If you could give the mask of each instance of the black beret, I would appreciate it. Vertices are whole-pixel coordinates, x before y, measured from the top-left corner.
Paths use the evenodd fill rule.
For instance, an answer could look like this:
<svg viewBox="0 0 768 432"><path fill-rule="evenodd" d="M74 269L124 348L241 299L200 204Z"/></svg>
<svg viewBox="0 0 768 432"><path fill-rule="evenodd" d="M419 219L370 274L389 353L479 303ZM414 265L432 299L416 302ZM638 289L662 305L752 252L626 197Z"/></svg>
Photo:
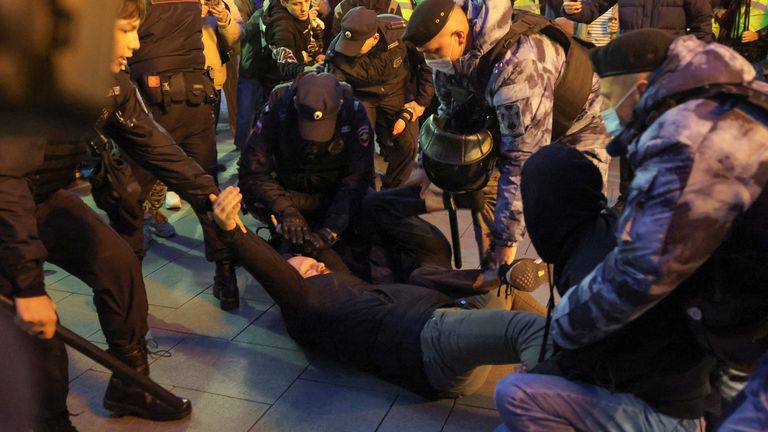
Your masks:
<svg viewBox="0 0 768 432"><path fill-rule="evenodd" d="M440 33L446 24L455 4L453 0L424 0L415 9L409 20L403 39L410 42L419 47L424 45Z"/></svg>
<svg viewBox="0 0 768 432"><path fill-rule="evenodd" d="M665 61L670 46L675 38L671 33L656 29L642 29L624 33L606 45L591 50L589 54L595 71L600 77L604 77L653 71Z"/></svg>

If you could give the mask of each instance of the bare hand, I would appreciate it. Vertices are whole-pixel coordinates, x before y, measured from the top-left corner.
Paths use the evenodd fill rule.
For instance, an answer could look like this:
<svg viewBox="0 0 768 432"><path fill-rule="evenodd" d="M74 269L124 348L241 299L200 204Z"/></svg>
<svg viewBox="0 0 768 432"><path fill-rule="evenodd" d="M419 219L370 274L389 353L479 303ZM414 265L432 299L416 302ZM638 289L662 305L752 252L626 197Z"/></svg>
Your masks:
<svg viewBox="0 0 768 432"><path fill-rule="evenodd" d="M320 54L315 57L315 61L319 64L324 62L326 58L325 54Z"/></svg>
<svg viewBox="0 0 768 432"><path fill-rule="evenodd" d="M243 233L248 232L238 215L241 207L242 196L238 187L229 186L217 196L212 194L208 196L213 204L213 212L214 220L221 229L229 232L239 226Z"/></svg>
<svg viewBox="0 0 768 432"><path fill-rule="evenodd" d="M410 101L404 105L404 109L410 109L414 114L411 119L411 122L414 122L418 120L418 118L422 116L426 108L426 107L422 106L415 101Z"/></svg>
<svg viewBox="0 0 768 432"><path fill-rule="evenodd" d="M613 34L618 33L619 27L619 20L616 18L611 18L609 26L609 33Z"/></svg>
<svg viewBox="0 0 768 432"><path fill-rule="evenodd" d="M312 7L309 12L309 18L311 22L316 20L318 17L319 11L318 7Z"/></svg>
<svg viewBox="0 0 768 432"><path fill-rule="evenodd" d="M566 15L567 14L573 14L578 13L582 11L582 2L580 1L567 1L563 3L563 9Z"/></svg>
<svg viewBox="0 0 768 432"><path fill-rule="evenodd" d="M50 339L55 335L57 320L56 307L52 300L46 295L26 298L15 298L16 313L15 322L22 330L33 336L43 339Z"/></svg>
<svg viewBox="0 0 768 432"><path fill-rule="evenodd" d="M746 30L742 33L741 42L743 43L747 43L757 41L759 37L758 38L758 33L753 31L747 30Z"/></svg>
<svg viewBox="0 0 768 432"><path fill-rule="evenodd" d="M224 8L224 3L220 3L218 4L209 6L209 13L214 16L215 16L217 21L221 24L226 24L229 20L229 12L225 6Z"/></svg>
<svg viewBox="0 0 768 432"><path fill-rule="evenodd" d="M427 190L428 190L431 183L425 172L423 168L414 168L409 177L402 185L404 187L420 186L420 198L425 199Z"/></svg>

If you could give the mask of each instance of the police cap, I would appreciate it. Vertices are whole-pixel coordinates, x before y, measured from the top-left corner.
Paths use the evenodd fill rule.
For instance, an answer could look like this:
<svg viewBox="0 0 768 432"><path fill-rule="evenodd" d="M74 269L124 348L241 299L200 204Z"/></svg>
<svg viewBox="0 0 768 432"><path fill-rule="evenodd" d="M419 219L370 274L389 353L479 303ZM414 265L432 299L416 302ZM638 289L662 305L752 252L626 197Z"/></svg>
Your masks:
<svg viewBox="0 0 768 432"><path fill-rule="evenodd" d="M324 73L309 73L298 78L294 85L296 97L295 104L298 114L298 124L301 137L307 141L324 142L332 140L336 127L337 115L341 107L343 99L343 93L340 83L332 74Z"/></svg>
<svg viewBox="0 0 768 432"><path fill-rule="evenodd" d="M453 0L424 0L415 9L408 23L403 39L410 42L417 47L423 46L439 34L446 24L450 15L454 8L455 4Z"/></svg>
<svg viewBox="0 0 768 432"><path fill-rule="evenodd" d="M600 77L605 77L653 71L665 61L669 48L675 37L669 33L661 30L648 28L624 33L606 45L591 50L589 54L595 71Z"/></svg>
<svg viewBox="0 0 768 432"><path fill-rule="evenodd" d="M348 11L343 17L341 21L341 31L337 39L335 46L336 51L348 56L357 56L360 52L367 39L371 38L378 30L377 16L375 11L362 6L358 6Z"/></svg>

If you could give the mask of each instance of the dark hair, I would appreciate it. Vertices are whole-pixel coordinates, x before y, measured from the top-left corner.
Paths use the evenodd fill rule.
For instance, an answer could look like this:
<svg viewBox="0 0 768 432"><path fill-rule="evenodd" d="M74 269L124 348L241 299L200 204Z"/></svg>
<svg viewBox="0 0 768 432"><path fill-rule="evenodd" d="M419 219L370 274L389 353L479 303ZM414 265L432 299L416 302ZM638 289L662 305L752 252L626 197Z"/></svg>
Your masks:
<svg viewBox="0 0 768 432"><path fill-rule="evenodd" d="M121 5L117 17L119 19L125 19L130 20L138 18L140 21L144 19L146 9L145 0L122 0Z"/></svg>

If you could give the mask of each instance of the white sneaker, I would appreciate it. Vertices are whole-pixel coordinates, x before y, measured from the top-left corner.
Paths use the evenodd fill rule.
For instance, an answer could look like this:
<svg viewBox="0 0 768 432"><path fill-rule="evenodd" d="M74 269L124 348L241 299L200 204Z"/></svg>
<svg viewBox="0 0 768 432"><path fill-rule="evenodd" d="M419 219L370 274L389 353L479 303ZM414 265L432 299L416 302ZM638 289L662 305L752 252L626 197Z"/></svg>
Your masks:
<svg viewBox="0 0 768 432"><path fill-rule="evenodd" d="M176 210L181 208L181 200L178 194L172 191L168 191L165 198L165 205L166 209Z"/></svg>

